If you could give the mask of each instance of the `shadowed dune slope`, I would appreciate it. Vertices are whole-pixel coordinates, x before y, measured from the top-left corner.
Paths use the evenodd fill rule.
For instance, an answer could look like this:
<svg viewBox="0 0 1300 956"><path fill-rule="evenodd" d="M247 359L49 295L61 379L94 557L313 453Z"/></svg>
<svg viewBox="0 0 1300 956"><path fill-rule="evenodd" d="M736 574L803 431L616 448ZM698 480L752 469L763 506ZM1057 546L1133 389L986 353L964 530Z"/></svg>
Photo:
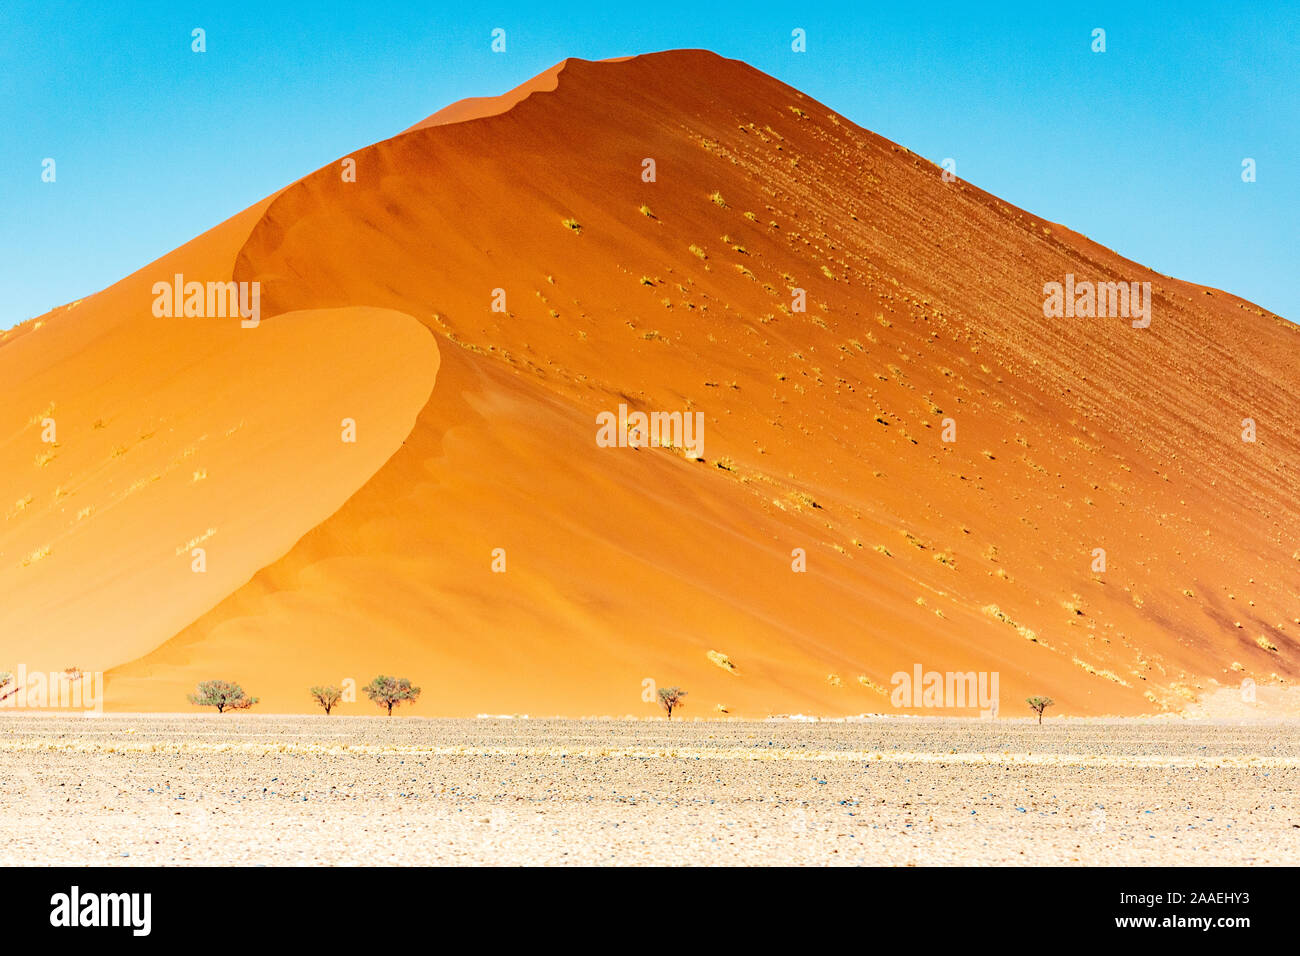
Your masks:
<svg viewBox="0 0 1300 956"><path fill-rule="evenodd" d="M119 709L175 710L199 678L237 678L271 710L310 710L307 686L399 672L425 689L414 713L654 713L643 697L644 678L688 688L686 715L893 711L886 692L895 671L998 671L1003 713L1023 713L1026 694L1049 694L1066 714L1162 712L1219 686L1297 675L1297 337L1293 325L1234 296L1168 278L980 191L753 68L703 52L678 51L607 62L569 60L497 102L471 102L355 154L357 182L343 182L335 163L293 184L260 209L233 261L234 279L262 283L263 333L320 314L419 319L442 358L396 327L355 348L406 398L356 400L360 432L406 439L367 480L351 472L324 495L303 476L345 467L340 446L302 446L293 469L244 457L266 499L293 511L258 548L246 545L216 607L207 593L171 614L176 636L85 636L110 661L109 706ZM1153 323L1140 330L1124 318L1043 318L1043 284L1070 274L1081 280L1151 282ZM703 413L703 461L674 448L599 448L595 415L625 404L634 410ZM337 431L342 406L374 382L328 382L316 408L307 365L287 376L297 432ZM227 521L243 479L211 470L214 499L189 501L165 548ZM395 421L422 384L419 366L440 367L415 424ZM193 412L180 396L152 399L135 398L160 419ZM17 578L26 540L4 547L4 575ZM192 372L193 392L210 400L216 366ZM140 525L98 545L129 554ZM88 356L102 348L85 328L66 323ZM36 414L47 390L34 389L12 415ZM1242 441L1243 418L1254 419L1257 441ZM232 418L271 428L250 408ZM655 160L656 181L642 181L643 159ZM285 415L270 397L260 415Z"/></svg>

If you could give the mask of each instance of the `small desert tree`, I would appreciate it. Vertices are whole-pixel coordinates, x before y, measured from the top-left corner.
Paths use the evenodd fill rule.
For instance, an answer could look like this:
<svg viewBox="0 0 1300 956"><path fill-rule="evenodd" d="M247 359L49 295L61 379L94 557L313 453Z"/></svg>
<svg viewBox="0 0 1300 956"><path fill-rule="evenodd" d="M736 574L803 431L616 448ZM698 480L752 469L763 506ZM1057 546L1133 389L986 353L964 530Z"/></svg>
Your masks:
<svg viewBox="0 0 1300 956"><path fill-rule="evenodd" d="M387 708L387 714L391 718L393 707L403 702L414 702L422 690L418 687L413 687L407 678L396 678L380 675L373 679L371 683L364 688L366 695L379 706Z"/></svg>
<svg viewBox="0 0 1300 956"><path fill-rule="evenodd" d="M1036 712L1038 716L1038 723L1041 724L1043 712L1048 706L1052 706L1055 702L1050 697L1040 696L1034 696L1026 699L1030 708Z"/></svg>
<svg viewBox="0 0 1300 956"><path fill-rule="evenodd" d="M331 713L331 708L339 703L342 697L342 690L335 686L314 686L309 689L309 693L316 702L322 706L327 716Z"/></svg>
<svg viewBox="0 0 1300 956"><path fill-rule="evenodd" d="M220 680L208 680L199 683L197 694L187 695L192 704L200 706L215 706L220 714L227 709L234 710L247 709L258 702L258 698L247 696L241 686L235 682Z"/></svg>
<svg viewBox="0 0 1300 956"><path fill-rule="evenodd" d="M684 702L683 698L687 696L687 692L675 686L662 688L658 690L659 703L664 708L667 713L667 717L670 721L673 709L684 706Z"/></svg>
<svg viewBox="0 0 1300 956"><path fill-rule="evenodd" d="M0 672L0 701L4 700L18 692L20 689L16 683L10 686L13 681L13 675L8 672Z"/></svg>

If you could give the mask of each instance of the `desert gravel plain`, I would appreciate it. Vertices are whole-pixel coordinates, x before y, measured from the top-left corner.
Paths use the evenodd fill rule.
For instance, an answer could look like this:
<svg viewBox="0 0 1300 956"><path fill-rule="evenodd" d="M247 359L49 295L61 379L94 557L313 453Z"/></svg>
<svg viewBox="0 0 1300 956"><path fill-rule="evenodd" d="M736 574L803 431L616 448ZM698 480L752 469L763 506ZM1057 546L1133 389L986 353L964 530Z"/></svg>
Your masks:
<svg viewBox="0 0 1300 956"><path fill-rule="evenodd" d="M0 863L8 865L783 864L941 865L946 864L1280 865L1300 863L1300 722L1246 721L1031 719L880 718L846 722L478 719L158 715L75 716L7 715L0 718Z"/></svg>

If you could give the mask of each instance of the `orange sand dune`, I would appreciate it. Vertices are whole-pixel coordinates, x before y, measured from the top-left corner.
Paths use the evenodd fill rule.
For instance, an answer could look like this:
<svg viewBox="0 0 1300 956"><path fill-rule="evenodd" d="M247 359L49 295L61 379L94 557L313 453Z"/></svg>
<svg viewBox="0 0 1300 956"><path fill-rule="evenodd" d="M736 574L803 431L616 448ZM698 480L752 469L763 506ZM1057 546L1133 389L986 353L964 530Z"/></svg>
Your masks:
<svg viewBox="0 0 1300 956"><path fill-rule="evenodd" d="M129 279L0 342L4 524L0 526L0 669L17 660L106 668L109 709L176 710L199 678L236 678L271 711L310 711L307 686L397 672L424 688L413 713L651 714L644 679L688 688L686 715L891 712L890 676L902 670L998 671L1003 713L1023 713L1026 694L1050 694L1059 714L1146 713L1178 708L1217 685L1296 677L1297 619L1297 329L1236 297L1158 275L1074 233L1001 202L749 66L704 52L680 51L598 63L570 59L496 101L466 101L356 154L357 182L344 182L333 163ZM148 287L175 272L261 284L263 324L255 330L221 319L153 319ZM1082 280L1151 282L1153 323L1136 330L1126 318L1043 318L1043 285L1070 273ZM703 462L672 448L599 448L595 416L625 404L633 410L703 412ZM56 458L42 466L38 423L49 405L61 428ZM210 527L207 576L193 574L183 546ZM363 440L353 447L337 440L341 417L356 418ZM806 289L807 312L792 309L792 288ZM1241 441L1245 417L1256 421L1257 442ZM642 181L644 158L656 160L656 182ZM806 573L792 571L794 549L806 552Z"/></svg>
<svg viewBox="0 0 1300 956"><path fill-rule="evenodd" d="M563 61L504 94L488 97L471 97L453 103L409 128L406 132L438 125L448 125L503 113L534 92L550 92L556 89L559 75L568 61Z"/></svg>

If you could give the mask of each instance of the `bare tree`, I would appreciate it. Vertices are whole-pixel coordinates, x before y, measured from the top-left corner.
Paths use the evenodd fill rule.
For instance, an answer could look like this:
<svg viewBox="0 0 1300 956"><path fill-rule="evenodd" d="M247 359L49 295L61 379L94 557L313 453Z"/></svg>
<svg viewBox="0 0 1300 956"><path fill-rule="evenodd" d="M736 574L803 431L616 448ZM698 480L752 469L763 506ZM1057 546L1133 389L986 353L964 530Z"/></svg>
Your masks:
<svg viewBox="0 0 1300 956"><path fill-rule="evenodd" d="M684 697L689 693L677 687L673 686L658 689L659 704L667 711L667 719L671 720L672 709L684 706Z"/></svg>

